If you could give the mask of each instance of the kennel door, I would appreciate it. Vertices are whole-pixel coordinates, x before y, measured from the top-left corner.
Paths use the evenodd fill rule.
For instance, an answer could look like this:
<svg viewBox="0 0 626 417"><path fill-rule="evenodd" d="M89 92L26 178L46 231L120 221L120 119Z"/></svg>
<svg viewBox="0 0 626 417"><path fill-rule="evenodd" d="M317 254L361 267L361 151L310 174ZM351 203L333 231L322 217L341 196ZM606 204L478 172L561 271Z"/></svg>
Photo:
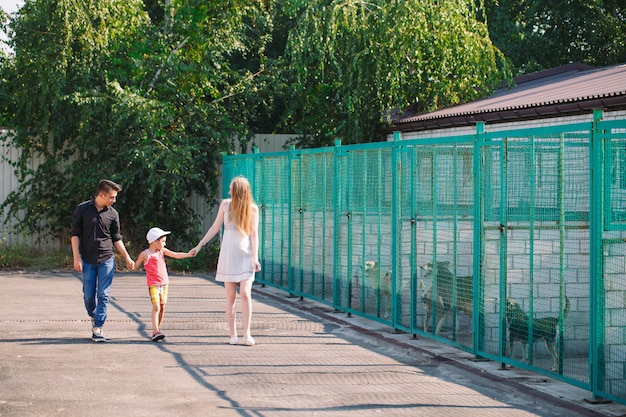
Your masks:
<svg viewBox="0 0 626 417"><path fill-rule="evenodd" d="M499 361L504 351L504 334L503 317L501 313L505 294L507 270L507 235L506 231L507 181L506 147L505 141L491 140L492 141L477 143L477 150L474 155L477 178L475 201L475 242L480 242L475 251L474 275L478 277L475 281L474 295L475 293L474 310L478 312L473 318L475 331L474 350L478 355Z"/></svg>

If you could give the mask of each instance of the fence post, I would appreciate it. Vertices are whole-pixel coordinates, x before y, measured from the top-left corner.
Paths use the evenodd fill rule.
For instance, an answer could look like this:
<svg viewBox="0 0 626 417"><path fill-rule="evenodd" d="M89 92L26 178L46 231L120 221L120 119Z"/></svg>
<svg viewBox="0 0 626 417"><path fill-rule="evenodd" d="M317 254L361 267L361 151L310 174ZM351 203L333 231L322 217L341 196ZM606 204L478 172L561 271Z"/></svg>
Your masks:
<svg viewBox="0 0 626 417"><path fill-rule="evenodd" d="M481 267L483 252L482 227L482 208L483 202L481 194L482 173L481 168L481 158L482 146L485 141L485 122L478 122L476 126L476 137L474 143L473 165L474 189L474 214L473 237L473 282L472 286L473 302L472 310L477 313L472 315L472 353L476 356L482 348L481 329L483 325L483 311L481 307L483 297L480 293L480 280L482 276L482 271Z"/></svg>
<svg viewBox="0 0 626 417"><path fill-rule="evenodd" d="M288 184L287 188L288 198L287 197L288 205L287 213L288 220L287 233L288 237L287 248L288 268L287 287L289 291L289 297L294 296L293 292L294 288L294 272L293 249L293 205L293 174L292 170L293 166L293 154L295 150L295 145L290 145L288 153L288 171L289 175L287 180Z"/></svg>
<svg viewBox="0 0 626 417"><path fill-rule="evenodd" d="M220 195L222 199L225 196L227 196L227 190L224 190L225 185L223 185L227 182L225 178L232 178L232 160L228 160L226 152L221 152L220 155L221 156L222 168L221 184L218 184L218 186L221 190L220 191ZM219 177L218 180L219 182Z"/></svg>
<svg viewBox="0 0 626 417"><path fill-rule="evenodd" d="M392 192L392 208L391 213L392 235L392 246L391 251L392 255L392 271L391 318L392 326L396 329L396 324L400 317L399 306L397 292L397 282L400 275L398 268L396 255L398 247L397 241L398 229L398 220L397 207L398 203L397 186L398 177L397 172L397 167L398 147L401 140L401 132L396 131L393 134L394 143L392 147L391 158ZM414 304L414 300L411 300L411 304ZM415 273L413 270L411 274Z"/></svg>
<svg viewBox="0 0 626 417"><path fill-rule="evenodd" d="M339 211L340 197L339 161L339 156L341 144L341 139L335 139L335 144L333 157L334 157L333 165L334 169L333 183L334 195L334 218L333 223L334 248L333 271L333 303L336 310L340 305L341 288L340 271L341 262L339 236L340 238L340 215Z"/></svg>
<svg viewBox="0 0 626 417"><path fill-rule="evenodd" d="M590 149L591 154L590 181L591 186L590 217L590 305L589 313L590 349L590 384L593 395L591 402L601 402L598 393L604 390L603 386L605 381L604 338L605 309L603 300L604 292L604 282L602 258L602 241L604 213L604 194L603 149L604 143L603 132L599 130L599 123L604 115L602 110L594 110Z"/></svg>

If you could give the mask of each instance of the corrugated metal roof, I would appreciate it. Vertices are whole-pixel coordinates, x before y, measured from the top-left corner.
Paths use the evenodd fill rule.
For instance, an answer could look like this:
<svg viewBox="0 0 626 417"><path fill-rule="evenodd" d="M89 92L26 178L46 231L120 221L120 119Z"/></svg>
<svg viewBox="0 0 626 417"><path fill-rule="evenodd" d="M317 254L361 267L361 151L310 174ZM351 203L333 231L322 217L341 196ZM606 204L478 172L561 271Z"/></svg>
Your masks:
<svg viewBox="0 0 626 417"><path fill-rule="evenodd" d="M491 97L429 113L405 117L395 121L394 130L417 130L465 125L481 121L497 122L502 121L510 122L515 120L587 112L595 108L626 108L626 64L597 69L583 64L571 64L523 76L515 79L516 86L512 88L505 87L498 89Z"/></svg>

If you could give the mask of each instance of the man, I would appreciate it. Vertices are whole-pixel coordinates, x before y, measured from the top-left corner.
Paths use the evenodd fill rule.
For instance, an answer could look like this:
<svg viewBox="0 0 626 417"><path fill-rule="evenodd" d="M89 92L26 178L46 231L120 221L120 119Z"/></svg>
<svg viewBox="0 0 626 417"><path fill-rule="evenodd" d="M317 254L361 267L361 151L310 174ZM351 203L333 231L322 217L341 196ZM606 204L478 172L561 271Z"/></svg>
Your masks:
<svg viewBox="0 0 626 417"><path fill-rule="evenodd" d="M114 248L126 258L127 267L132 270L134 266L134 262L128 253L123 243L118 212L112 207L121 188L118 184L109 180L101 180L97 186L95 197L78 205L75 209L73 214L71 234L71 243L73 255L73 267L75 271L82 273L84 302L86 310L92 321L92 341L97 342L107 342L101 330L107 318L107 311L109 300L109 295L115 268Z"/></svg>

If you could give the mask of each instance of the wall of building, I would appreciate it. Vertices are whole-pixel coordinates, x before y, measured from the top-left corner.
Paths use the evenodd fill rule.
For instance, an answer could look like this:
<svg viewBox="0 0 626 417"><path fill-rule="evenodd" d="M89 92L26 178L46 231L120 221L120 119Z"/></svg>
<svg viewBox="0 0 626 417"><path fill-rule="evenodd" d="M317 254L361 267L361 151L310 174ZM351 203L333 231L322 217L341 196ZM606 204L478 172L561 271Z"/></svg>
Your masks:
<svg viewBox="0 0 626 417"><path fill-rule="evenodd" d="M484 129L488 132L496 132L517 129L522 129L555 126L566 124L593 122L593 113L571 116L562 116L549 118L525 120L500 123L494 123L486 124ZM476 125L437 129L422 130L413 132L403 132L401 136L403 140L440 138L454 136L472 135L476 133ZM618 110L620 111L605 112L604 116L604 120L612 120L623 119L626 115L626 110ZM389 134L386 139L393 142L393 134Z"/></svg>

